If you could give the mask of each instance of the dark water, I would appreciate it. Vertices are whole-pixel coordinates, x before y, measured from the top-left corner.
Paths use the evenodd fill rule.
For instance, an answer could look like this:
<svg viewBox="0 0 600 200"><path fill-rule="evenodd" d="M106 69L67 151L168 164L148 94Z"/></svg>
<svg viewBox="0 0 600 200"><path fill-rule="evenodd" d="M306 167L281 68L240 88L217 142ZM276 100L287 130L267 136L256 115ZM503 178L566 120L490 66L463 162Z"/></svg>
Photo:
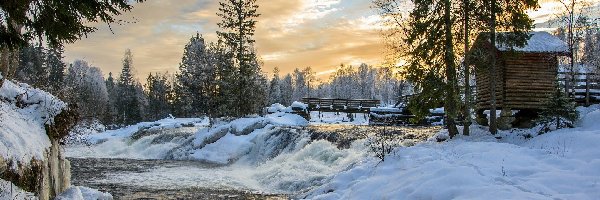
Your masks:
<svg viewBox="0 0 600 200"><path fill-rule="evenodd" d="M223 189L202 188L194 187L173 189L168 187L162 188L150 188L138 186L116 184L114 183L97 182L93 180L105 179L107 174L117 172L125 172L138 173L145 172L152 168L159 167L169 168L186 166L202 168L214 168L218 166L200 162L188 161L162 160L143 160L121 159L95 158L67 158L71 161L72 185L84 186L94 188L104 192L108 192L112 194L115 199L288 199L286 195L268 194L259 194L247 191L223 188Z"/></svg>

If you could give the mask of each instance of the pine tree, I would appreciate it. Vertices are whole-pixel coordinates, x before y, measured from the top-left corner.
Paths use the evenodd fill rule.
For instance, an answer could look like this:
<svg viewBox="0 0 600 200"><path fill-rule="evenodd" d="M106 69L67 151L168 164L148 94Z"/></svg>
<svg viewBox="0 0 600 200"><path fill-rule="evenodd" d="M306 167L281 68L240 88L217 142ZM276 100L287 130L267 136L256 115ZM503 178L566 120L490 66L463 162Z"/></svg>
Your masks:
<svg viewBox="0 0 600 200"><path fill-rule="evenodd" d="M539 131L546 132L550 130L550 126L553 122L556 126L556 129L567 127L573 127L574 123L578 118L579 114L575 106L575 102L572 102L566 97L564 92L557 88L555 92L544 106L544 109L540 113L540 117L538 121L543 124L543 128Z"/></svg>
<svg viewBox="0 0 600 200"><path fill-rule="evenodd" d="M230 51L227 55L232 56L233 66L222 66L236 69L231 71L237 71L234 73L229 73L229 78L235 80L235 87L231 88L234 95L232 101L231 113L236 116L241 116L258 112L265 102L260 100L266 96L266 90L264 85L261 85L265 80L260 71L260 64L257 58L254 46L254 37L255 26L257 22L255 19L261 15L257 13L258 6L255 0L223 0L220 4L218 16L223 19L218 24L222 31L216 32ZM257 101L248 101L248 99L252 99ZM232 84L233 82L229 82L226 84Z"/></svg>
<svg viewBox="0 0 600 200"><path fill-rule="evenodd" d="M293 86L293 80L292 75L288 73L282 80L280 86L281 84L282 98L282 104L287 106L292 104L293 100L294 87Z"/></svg>
<svg viewBox="0 0 600 200"><path fill-rule="evenodd" d="M43 47L39 46L28 46L22 49L21 49L19 66L17 70L14 78L19 81L26 83L38 88L46 89L48 82L48 70L46 56L46 51Z"/></svg>
<svg viewBox="0 0 600 200"><path fill-rule="evenodd" d="M140 100L139 95L141 88L141 86L138 87L139 83L134 79L133 72L133 56L131 50L127 49L124 55L123 62L123 67L121 73L117 82L117 98L116 102L117 120L120 124L125 125L133 124L133 123L141 121L142 117L142 103Z"/></svg>
<svg viewBox="0 0 600 200"><path fill-rule="evenodd" d="M151 72L147 77L147 81L145 86L146 96L147 102L148 104L146 112L146 120L154 121L166 117L171 113L170 108L169 97L172 91L170 83L168 82L168 78L166 74L160 74L156 73L154 76Z"/></svg>
<svg viewBox="0 0 600 200"><path fill-rule="evenodd" d="M281 85L280 84L281 80L279 76L279 68L277 67L275 67L273 71L273 77L270 82L269 87L269 104L271 104L278 103L283 104L282 97Z"/></svg>
<svg viewBox="0 0 600 200"><path fill-rule="evenodd" d="M105 82L109 99L109 105L107 109L105 110L104 119L102 119L103 123L109 125L113 125L118 122L116 120L117 111L116 111L118 96L117 92L118 89L115 81L113 77L112 72L109 72L109 75Z"/></svg>
<svg viewBox="0 0 600 200"><path fill-rule="evenodd" d="M47 63L49 72L48 79L48 88L50 92L60 96L60 91L64 84L64 75L66 68L66 64L62 61L64 49L61 47L56 47L48 50L47 57Z"/></svg>

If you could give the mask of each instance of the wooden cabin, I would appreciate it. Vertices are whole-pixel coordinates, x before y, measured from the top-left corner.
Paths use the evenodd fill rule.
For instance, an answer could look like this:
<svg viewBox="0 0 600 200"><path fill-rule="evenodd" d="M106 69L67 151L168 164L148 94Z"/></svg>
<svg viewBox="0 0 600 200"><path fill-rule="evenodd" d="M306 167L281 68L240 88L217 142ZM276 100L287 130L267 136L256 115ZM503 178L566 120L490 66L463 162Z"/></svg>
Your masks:
<svg viewBox="0 0 600 200"><path fill-rule="evenodd" d="M569 53L567 45L558 38L546 32L531 32L526 45L522 47L510 47L499 42L492 46L486 33L480 34L469 51L467 63L475 66L476 88L476 109L477 113L482 114L484 110L488 110L490 106L490 78L489 73L490 59L489 52L493 51L496 56L496 88L496 105L498 109L507 112L513 110L537 110L541 109L549 98L556 90L557 84L556 80L558 71L558 56L567 56ZM508 33L498 33L499 38L506 38L510 36Z"/></svg>

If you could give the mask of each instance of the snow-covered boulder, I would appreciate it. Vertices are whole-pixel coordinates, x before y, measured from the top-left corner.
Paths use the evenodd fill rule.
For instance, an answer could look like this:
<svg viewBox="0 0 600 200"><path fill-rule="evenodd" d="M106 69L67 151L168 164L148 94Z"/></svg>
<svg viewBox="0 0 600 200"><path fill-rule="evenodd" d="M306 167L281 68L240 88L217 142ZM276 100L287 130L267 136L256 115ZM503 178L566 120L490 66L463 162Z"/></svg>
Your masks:
<svg viewBox="0 0 600 200"><path fill-rule="evenodd" d="M49 199L67 188L70 183L70 165L63 155L59 145L59 140L67 134L77 120L77 115L67 107L66 103L46 92L32 87L26 84L19 84L4 80L0 88L0 167L3 171L0 177L11 182L26 191L36 193L39 199Z"/></svg>

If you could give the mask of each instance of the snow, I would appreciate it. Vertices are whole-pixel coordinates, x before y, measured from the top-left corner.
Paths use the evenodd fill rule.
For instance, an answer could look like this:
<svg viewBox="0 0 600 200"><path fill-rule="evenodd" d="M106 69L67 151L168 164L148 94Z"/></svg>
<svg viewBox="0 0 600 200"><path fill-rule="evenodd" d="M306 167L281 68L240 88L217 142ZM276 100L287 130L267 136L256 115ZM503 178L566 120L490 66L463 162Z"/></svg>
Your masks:
<svg viewBox="0 0 600 200"><path fill-rule="evenodd" d="M11 167L16 170L18 163L27 165L32 159L43 160L45 151L52 145L45 131L44 125L53 123L54 117L66 108L66 104L50 94L41 90L33 88L25 84L16 84L10 81L6 80L0 89L0 155L5 159L15 161Z"/></svg>
<svg viewBox="0 0 600 200"><path fill-rule="evenodd" d="M185 126L200 127L205 126L209 124L209 118L173 118L169 117L169 118L162 119L155 122L143 122L123 128L115 130L109 130L102 133L96 134L92 134L87 137L87 141L92 144L101 143L109 139L115 138L124 138L131 137L135 133L141 130L158 130L165 129L180 128Z"/></svg>
<svg viewBox="0 0 600 200"><path fill-rule="evenodd" d="M16 106L17 102L24 104L22 108L18 111L24 115L32 115L41 125L48 124L52 124L54 117L60 113L67 105L56 97L45 91L33 88L24 83L16 84L5 79L4 83L0 89L0 99L5 102L12 104Z"/></svg>
<svg viewBox="0 0 600 200"><path fill-rule="evenodd" d="M302 110L306 110L308 106L309 105L296 101L294 101L291 105L292 108L301 108Z"/></svg>
<svg viewBox="0 0 600 200"><path fill-rule="evenodd" d="M69 188L61 194L56 197L55 200L112 200L113 198L111 194L101 192L95 189L90 188L81 186L75 186Z"/></svg>
<svg viewBox="0 0 600 200"><path fill-rule="evenodd" d="M2 179L0 179L0 200L33 200L38 199L33 193L27 192L21 189L10 182Z"/></svg>
<svg viewBox="0 0 600 200"><path fill-rule="evenodd" d="M552 35L547 32L541 31L539 32L530 32L531 36L527 43L524 47L513 47L515 51L524 52L530 52L534 53L538 52L561 53L568 53L569 51L567 45L561 40L557 37ZM511 50L509 46L505 46L498 41L497 42L496 47L502 51L507 51Z"/></svg>
<svg viewBox="0 0 600 200"><path fill-rule="evenodd" d="M487 127L471 126L471 136L460 136L446 142L438 143L433 140L410 147L403 147L396 149L395 156L391 156L384 162L374 159L367 159L347 170L336 175L321 186L299 197L313 199L597 199L600 195L600 157L598 144L600 143L600 125L596 122L600 120L600 106L593 106L589 108L578 108L582 117L578 127L571 129L563 129L546 133L526 140L526 135L537 135L536 129L515 129L498 133L501 139L497 139L487 131ZM438 137L448 134L443 130Z"/></svg>
<svg viewBox="0 0 600 200"><path fill-rule="evenodd" d="M308 121L302 117L298 115L293 114L283 113L279 112L281 113L276 113L265 116L268 121L270 125L271 124L279 126L304 126L308 125Z"/></svg>
<svg viewBox="0 0 600 200"><path fill-rule="evenodd" d="M277 103L273 104L271 106L267 107L267 112L269 113L284 112L286 108L286 107L281 104Z"/></svg>
<svg viewBox="0 0 600 200"><path fill-rule="evenodd" d="M310 111L310 124L315 125L330 124L334 124L357 125L369 125L369 114L365 113L355 113L351 114L352 118L349 117L348 113L344 113L340 112L341 113L331 112L326 112Z"/></svg>
<svg viewBox="0 0 600 200"><path fill-rule="evenodd" d="M84 145L72 145L66 148L66 156L72 157L126 158L141 159L161 159L196 160L225 165L233 163L250 152L256 145L258 137L271 134L278 131L277 127L300 127L308 125L307 121L299 115L280 112L260 117L253 117L241 118L211 127L207 127L209 123L207 119L173 119L169 118L153 122L146 122L116 130L111 130L101 133L83 136L92 146ZM152 130L152 134L138 134L148 130ZM182 127L182 124L193 124L193 127Z"/></svg>

